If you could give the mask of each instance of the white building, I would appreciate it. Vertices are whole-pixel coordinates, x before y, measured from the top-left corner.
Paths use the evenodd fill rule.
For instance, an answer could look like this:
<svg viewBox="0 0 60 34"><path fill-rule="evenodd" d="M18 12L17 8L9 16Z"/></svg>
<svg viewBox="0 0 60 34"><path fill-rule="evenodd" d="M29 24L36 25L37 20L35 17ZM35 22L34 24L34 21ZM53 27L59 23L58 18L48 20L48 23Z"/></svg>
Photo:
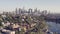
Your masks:
<svg viewBox="0 0 60 34"><path fill-rule="evenodd" d="M2 29L2 33L3 32L7 34L15 34L15 31L5 30L7 29Z"/></svg>

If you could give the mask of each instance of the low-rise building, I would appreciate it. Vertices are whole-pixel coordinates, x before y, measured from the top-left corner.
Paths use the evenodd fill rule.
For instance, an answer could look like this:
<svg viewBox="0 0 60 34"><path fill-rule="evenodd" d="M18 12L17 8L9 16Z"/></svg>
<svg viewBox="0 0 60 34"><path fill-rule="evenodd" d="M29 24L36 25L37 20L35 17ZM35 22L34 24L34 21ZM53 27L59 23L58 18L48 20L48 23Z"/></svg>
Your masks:
<svg viewBox="0 0 60 34"><path fill-rule="evenodd" d="M8 22L6 23L2 22L2 25L5 26L9 26L11 24Z"/></svg>
<svg viewBox="0 0 60 34"><path fill-rule="evenodd" d="M18 28L21 27L17 24L13 24L12 26L13 30L14 28Z"/></svg>
<svg viewBox="0 0 60 34"><path fill-rule="evenodd" d="M5 30L7 29L2 29L2 34L6 34L4 33L9 34L15 34L15 31Z"/></svg>

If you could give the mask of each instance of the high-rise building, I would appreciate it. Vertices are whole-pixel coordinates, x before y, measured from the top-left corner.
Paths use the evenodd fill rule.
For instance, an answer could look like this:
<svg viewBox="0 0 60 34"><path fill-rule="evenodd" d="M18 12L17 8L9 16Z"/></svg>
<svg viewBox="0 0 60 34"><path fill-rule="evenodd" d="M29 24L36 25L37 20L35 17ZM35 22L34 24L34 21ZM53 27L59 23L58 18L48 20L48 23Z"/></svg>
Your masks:
<svg viewBox="0 0 60 34"><path fill-rule="evenodd" d="M28 13L32 13L32 9L30 7L28 10Z"/></svg>
<svg viewBox="0 0 60 34"><path fill-rule="evenodd" d="M16 14L19 13L17 11L17 7L15 10Z"/></svg>
<svg viewBox="0 0 60 34"><path fill-rule="evenodd" d="M36 9L38 8L34 9L34 13L35 12L39 11Z"/></svg>
<svg viewBox="0 0 60 34"><path fill-rule="evenodd" d="M47 14L47 10L43 10L45 11L42 11L42 14L46 15Z"/></svg>
<svg viewBox="0 0 60 34"><path fill-rule="evenodd" d="M3 14L8 15L8 14L9 13L4 11Z"/></svg>
<svg viewBox="0 0 60 34"><path fill-rule="evenodd" d="M21 8L19 8L19 14L21 14Z"/></svg>

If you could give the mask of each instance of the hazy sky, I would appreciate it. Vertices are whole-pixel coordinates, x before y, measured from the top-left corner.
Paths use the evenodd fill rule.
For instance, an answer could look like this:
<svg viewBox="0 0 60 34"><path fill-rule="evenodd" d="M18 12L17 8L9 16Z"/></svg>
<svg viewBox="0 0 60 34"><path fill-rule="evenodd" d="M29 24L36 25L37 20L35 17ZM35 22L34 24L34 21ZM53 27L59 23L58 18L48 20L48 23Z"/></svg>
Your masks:
<svg viewBox="0 0 60 34"><path fill-rule="evenodd" d="M0 11L12 11L16 9L14 8L22 8L24 5L25 9L32 8L37 8L41 10L50 10L52 12L58 12L59 14L60 8L60 0L0 0Z"/></svg>

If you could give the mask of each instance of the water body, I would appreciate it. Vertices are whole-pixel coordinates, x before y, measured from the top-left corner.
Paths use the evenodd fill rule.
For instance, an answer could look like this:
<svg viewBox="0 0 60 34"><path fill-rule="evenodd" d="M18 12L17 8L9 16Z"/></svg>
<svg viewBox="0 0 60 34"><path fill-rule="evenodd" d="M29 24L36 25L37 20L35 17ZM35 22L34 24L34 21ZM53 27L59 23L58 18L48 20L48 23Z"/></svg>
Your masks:
<svg viewBox="0 0 60 34"><path fill-rule="evenodd" d="M54 22L47 22L45 23L49 26L48 29L53 32L58 32L60 34L60 24L58 22L57 24Z"/></svg>

